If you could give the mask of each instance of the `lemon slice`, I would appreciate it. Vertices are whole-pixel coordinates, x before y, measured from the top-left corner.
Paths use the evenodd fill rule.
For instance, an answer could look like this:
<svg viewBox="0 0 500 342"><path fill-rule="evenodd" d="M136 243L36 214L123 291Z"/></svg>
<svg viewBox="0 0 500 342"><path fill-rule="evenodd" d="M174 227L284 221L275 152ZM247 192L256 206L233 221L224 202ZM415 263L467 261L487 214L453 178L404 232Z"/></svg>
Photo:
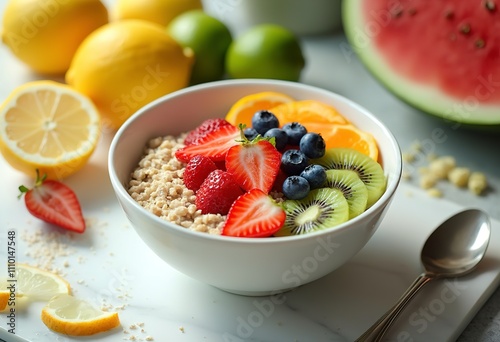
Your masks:
<svg viewBox="0 0 500 342"><path fill-rule="evenodd" d="M10 291L7 291L2 288L2 289L0 292L0 311L2 311L6 308L9 301Z"/></svg>
<svg viewBox="0 0 500 342"><path fill-rule="evenodd" d="M14 277L0 280L0 310L6 309L5 308L11 292L10 289L12 286L15 290L15 294L16 298L22 297L26 297L31 300L40 301L47 301L54 296L58 294L68 294L71 290L69 283L58 275L41 269L24 264L15 264L15 273Z"/></svg>
<svg viewBox="0 0 500 342"><path fill-rule="evenodd" d="M15 168L30 175L35 175L35 170L39 169L41 174L47 174L48 178L59 179L69 176L83 167L97 145L100 133L100 117L94 105L88 98L66 85L51 81L33 81L25 84L15 89L0 106L0 150L7 161Z"/></svg>
<svg viewBox="0 0 500 342"><path fill-rule="evenodd" d="M41 318L44 324L50 329L59 333L75 336L86 336L110 330L120 325L119 317L117 312L104 312L95 308L87 302L82 300L77 299L70 295L66 294L61 294L52 298L42 310Z"/></svg>

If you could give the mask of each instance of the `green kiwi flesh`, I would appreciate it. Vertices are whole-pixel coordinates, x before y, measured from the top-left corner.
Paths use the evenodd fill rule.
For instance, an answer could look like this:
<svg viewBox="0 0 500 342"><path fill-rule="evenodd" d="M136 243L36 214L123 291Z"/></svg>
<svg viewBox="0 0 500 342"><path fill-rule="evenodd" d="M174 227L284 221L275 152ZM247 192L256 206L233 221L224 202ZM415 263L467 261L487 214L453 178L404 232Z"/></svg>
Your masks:
<svg viewBox="0 0 500 342"><path fill-rule="evenodd" d="M356 172L361 180L366 186L368 191L367 208L371 207L382 195L385 191L386 187L386 178L383 170L380 164L368 156L356 150L349 148L331 148L326 151L324 156L315 160L315 163L320 164L328 170L332 169L351 170Z"/></svg>
<svg viewBox="0 0 500 342"><path fill-rule="evenodd" d="M298 200L286 200L281 204L286 213L285 225L274 235L281 236L300 235L333 227L345 222L349 219L349 210L347 201L341 191L335 188L319 188L311 191L304 199Z"/></svg>
<svg viewBox="0 0 500 342"><path fill-rule="evenodd" d="M351 219L361 214L366 210L368 197L368 191L366 185L361 180L356 172L351 170L332 169L326 171L327 179L325 186L339 189L343 194L347 201L349 208L349 218Z"/></svg>

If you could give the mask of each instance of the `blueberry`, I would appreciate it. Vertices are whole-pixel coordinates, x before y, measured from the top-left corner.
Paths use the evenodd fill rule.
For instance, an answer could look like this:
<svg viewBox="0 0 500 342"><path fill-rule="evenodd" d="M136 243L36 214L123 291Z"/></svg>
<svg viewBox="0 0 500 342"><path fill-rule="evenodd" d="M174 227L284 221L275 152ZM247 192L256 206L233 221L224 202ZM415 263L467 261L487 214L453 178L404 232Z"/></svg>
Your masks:
<svg viewBox="0 0 500 342"><path fill-rule="evenodd" d="M288 135L282 129L278 128L273 128L269 130L264 134L264 137L269 138L274 137L275 139L275 146L278 151L282 151L286 146L288 141Z"/></svg>
<svg viewBox="0 0 500 342"><path fill-rule="evenodd" d="M314 189L322 187L325 183L327 179L326 171L323 166L316 164L310 164L301 172L300 176L306 179L309 183L311 189Z"/></svg>
<svg viewBox="0 0 500 342"><path fill-rule="evenodd" d="M252 118L252 126L259 134L264 135L269 129L274 128L279 128L279 122L277 118L274 114L266 110L262 110L255 113Z"/></svg>
<svg viewBox="0 0 500 342"><path fill-rule="evenodd" d="M288 137L288 144L296 146L298 146L301 139L307 132L307 129L301 124L297 122L291 122L293 123L288 123L284 125L282 129L287 133Z"/></svg>
<svg viewBox="0 0 500 342"><path fill-rule="evenodd" d="M286 178L283 184L282 189L283 193L288 199L297 200L302 199L306 197L310 191L310 186L307 180L300 176L294 175Z"/></svg>
<svg viewBox="0 0 500 342"><path fill-rule="evenodd" d="M301 150L291 149L284 152L281 159L281 170L288 175L298 175L305 169L308 164L308 159Z"/></svg>
<svg viewBox="0 0 500 342"><path fill-rule="evenodd" d="M325 153L326 144L323 138L320 134L311 132L304 135L301 139L299 145L300 150L309 158L313 159L322 157Z"/></svg>
<svg viewBox="0 0 500 342"><path fill-rule="evenodd" d="M253 140L259 134L255 129L251 127L248 127L243 130L243 132L245 137L249 140Z"/></svg>

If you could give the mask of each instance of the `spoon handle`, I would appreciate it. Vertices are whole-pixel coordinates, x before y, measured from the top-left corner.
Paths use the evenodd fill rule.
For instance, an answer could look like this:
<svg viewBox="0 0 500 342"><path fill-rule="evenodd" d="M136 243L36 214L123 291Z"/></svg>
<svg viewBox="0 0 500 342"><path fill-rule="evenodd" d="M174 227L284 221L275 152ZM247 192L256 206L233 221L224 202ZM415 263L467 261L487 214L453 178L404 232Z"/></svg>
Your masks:
<svg viewBox="0 0 500 342"><path fill-rule="evenodd" d="M424 273L417 277L417 278L401 297L396 304L356 340L356 342L372 342L381 341L383 337L389 328L402 311L419 290L434 277Z"/></svg>

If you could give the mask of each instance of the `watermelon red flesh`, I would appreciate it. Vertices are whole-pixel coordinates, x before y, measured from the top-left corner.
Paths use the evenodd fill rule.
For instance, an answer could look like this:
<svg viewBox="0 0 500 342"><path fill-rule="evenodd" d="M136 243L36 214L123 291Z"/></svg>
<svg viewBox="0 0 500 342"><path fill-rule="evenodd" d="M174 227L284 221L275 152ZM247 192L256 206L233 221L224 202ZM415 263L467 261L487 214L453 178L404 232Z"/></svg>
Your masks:
<svg viewBox="0 0 500 342"><path fill-rule="evenodd" d="M344 0L342 4L342 18L350 49L341 48L347 59L352 56L351 51L355 52L368 69L392 92L401 99L424 112L452 121L474 126L492 126L500 129L500 0L474 0Z"/></svg>
<svg viewBox="0 0 500 342"><path fill-rule="evenodd" d="M380 32L373 36L374 42L394 70L418 82L435 84L446 93L458 99L465 99L471 95L483 103L500 104L500 10L493 1L480 1L402 0L398 1L370 0L363 3L365 21L376 20L379 24Z"/></svg>

